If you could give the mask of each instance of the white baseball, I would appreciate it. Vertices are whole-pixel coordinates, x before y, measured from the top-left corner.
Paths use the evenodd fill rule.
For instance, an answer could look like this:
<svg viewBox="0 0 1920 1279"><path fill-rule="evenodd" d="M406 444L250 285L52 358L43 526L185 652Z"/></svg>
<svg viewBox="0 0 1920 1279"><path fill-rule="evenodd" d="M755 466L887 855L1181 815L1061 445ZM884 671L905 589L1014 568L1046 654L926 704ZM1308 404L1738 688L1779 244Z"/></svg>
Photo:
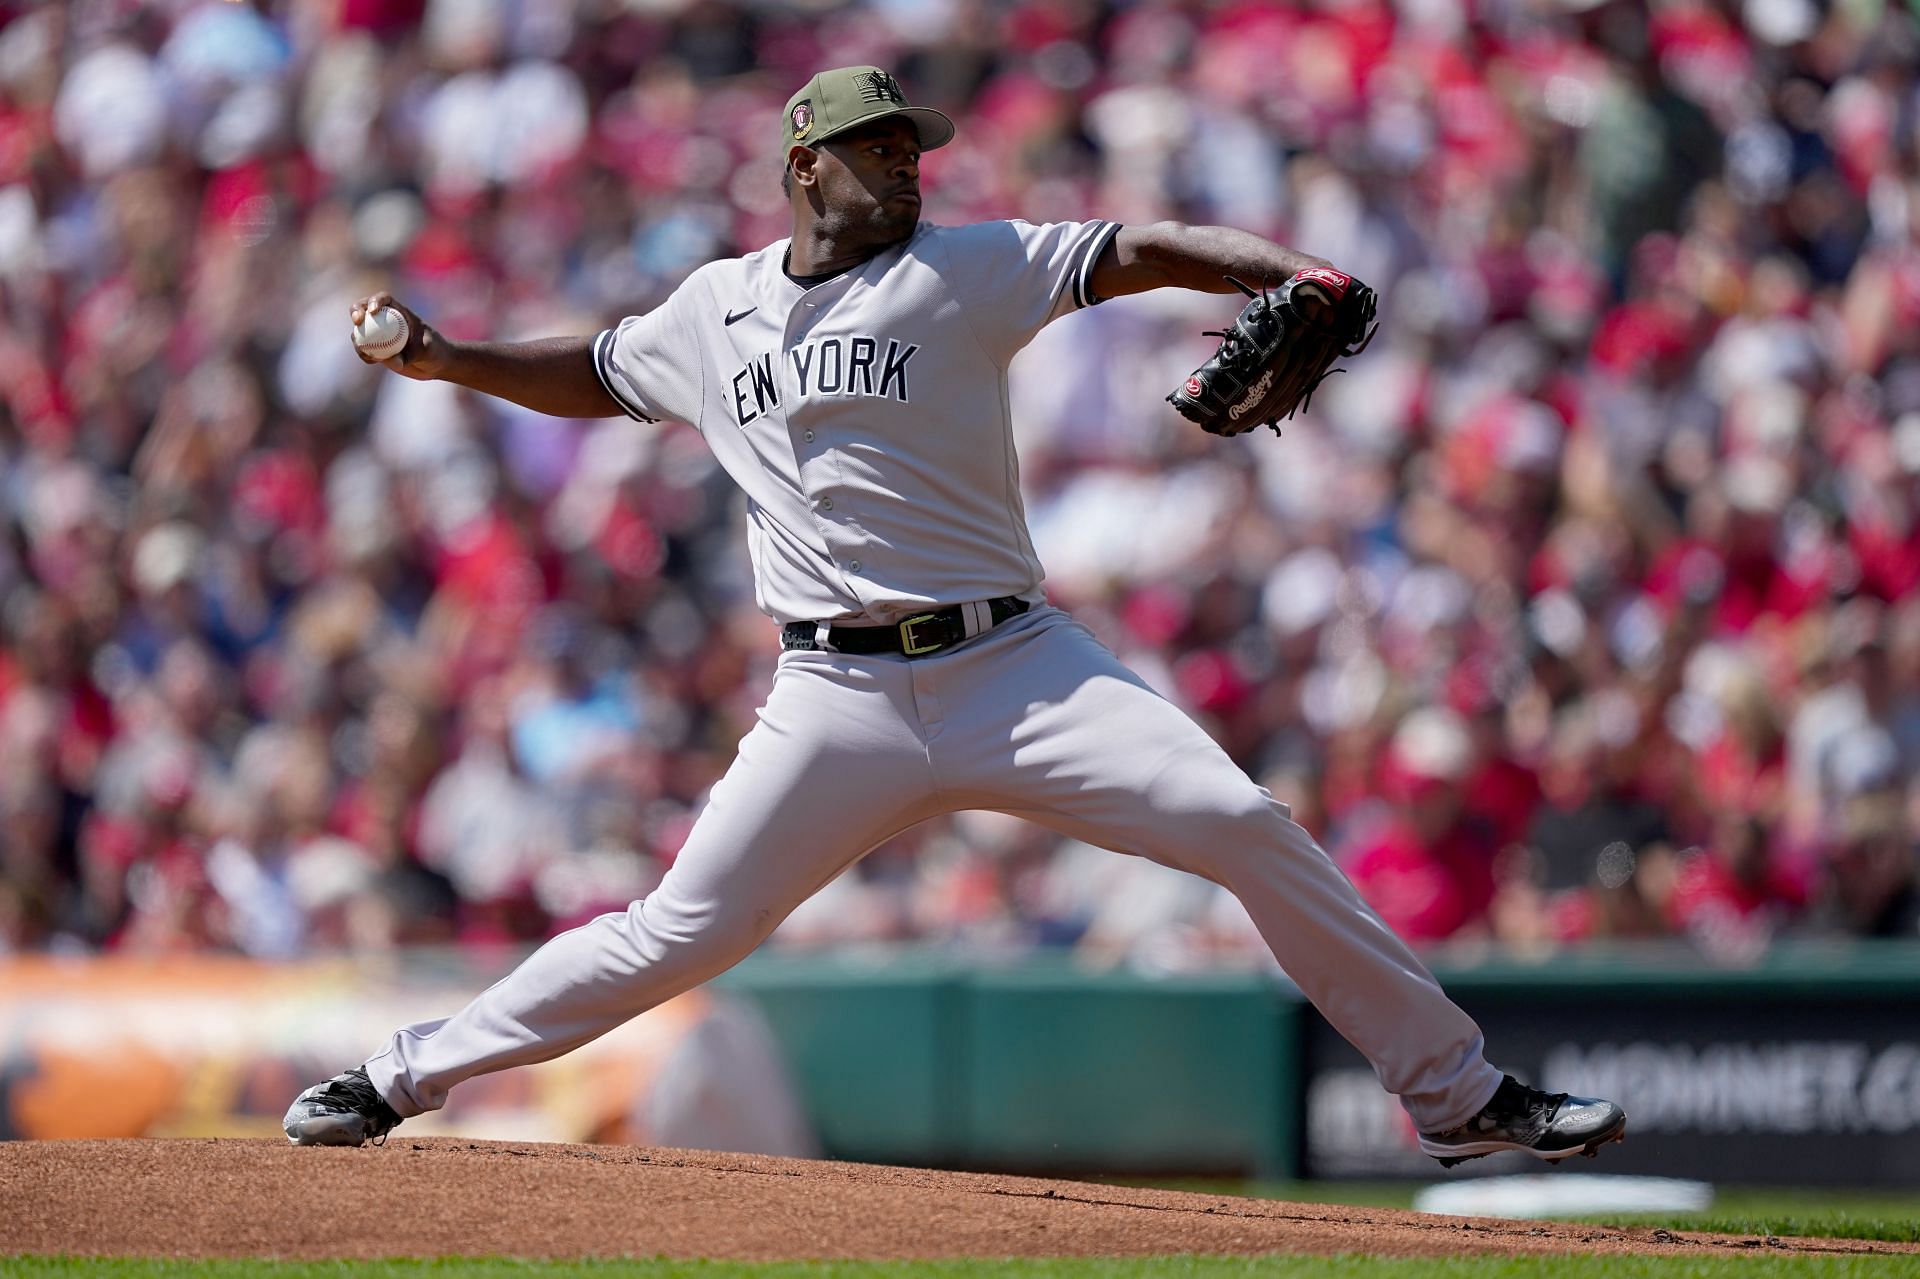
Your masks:
<svg viewBox="0 0 1920 1279"><path fill-rule="evenodd" d="M409 325L405 316L396 308L388 306L368 313L354 330L354 342L370 359L385 360L398 355L404 350L410 335Z"/></svg>

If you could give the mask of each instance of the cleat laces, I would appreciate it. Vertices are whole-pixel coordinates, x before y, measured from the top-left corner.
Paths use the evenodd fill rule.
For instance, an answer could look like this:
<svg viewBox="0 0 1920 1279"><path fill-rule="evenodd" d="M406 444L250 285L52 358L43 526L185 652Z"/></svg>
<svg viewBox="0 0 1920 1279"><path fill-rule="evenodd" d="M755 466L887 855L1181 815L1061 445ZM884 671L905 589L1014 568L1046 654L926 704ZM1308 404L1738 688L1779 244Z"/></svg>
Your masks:
<svg viewBox="0 0 1920 1279"><path fill-rule="evenodd" d="M376 1145L384 1145L388 1134L400 1119L378 1094L362 1071L354 1070L328 1080L321 1088L320 1097L339 1100L340 1108L361 1115L366 1121L368 1138Z"/></svg>

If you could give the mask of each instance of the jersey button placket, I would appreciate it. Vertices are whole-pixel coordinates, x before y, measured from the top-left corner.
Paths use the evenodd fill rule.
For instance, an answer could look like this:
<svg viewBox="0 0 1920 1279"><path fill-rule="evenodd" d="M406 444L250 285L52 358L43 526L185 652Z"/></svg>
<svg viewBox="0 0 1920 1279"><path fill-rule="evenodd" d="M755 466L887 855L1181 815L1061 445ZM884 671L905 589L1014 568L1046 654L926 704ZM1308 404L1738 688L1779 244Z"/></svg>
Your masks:
<svg viewBox="0 0 1920 1279"><path fill-rule="evenodd" d="M817 469L828 462L828 448L802 450L798 445L814 445L819 437L813 428L797 424L793 419L799 415L804 422L808 407L800 397L797 381L793 386L793 410L787 414L787 425L799 438L794 452L802 474L802 491L813 506L831 554L846 575L859 575L864 567L863 560L849 554L859 546L857 525L850 516L835 513L835 499L808 486L803 475L812 468L818 478L826 479ZM791 374L793 367L792 352L808 339L819 312L829 308L852 281L846 277L815 288L790 312L783 336L787 366L782 373Z"/></svg>
<svg viewBox="0 0 1920 1279"><path fill-rule="evenodd" d="M782 337L783 375L792 369L792 352L804 341L811 326L812 317L806 313L817 309L818 303L815 297L809 296L802 299L789 313ZM808 489L805 473L807 466L807 459L797 458L798 470L796 476L803 494L818 513L832 512L833 502L830 497L818 496ZM786 418L789 428L793 430L793 421L796 411L804 412L805 406L798 402L798 384L791 389L794 399ZM806 442L812 442L816 434L809 428L801 428L801 435Z"/></svg>

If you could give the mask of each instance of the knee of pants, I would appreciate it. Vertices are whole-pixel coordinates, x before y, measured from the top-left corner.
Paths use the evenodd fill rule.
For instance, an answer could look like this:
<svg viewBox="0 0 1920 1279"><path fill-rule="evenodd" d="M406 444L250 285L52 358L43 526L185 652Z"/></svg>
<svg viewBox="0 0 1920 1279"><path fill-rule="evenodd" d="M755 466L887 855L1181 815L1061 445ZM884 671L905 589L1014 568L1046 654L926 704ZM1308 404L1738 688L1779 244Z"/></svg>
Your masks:
<svg viewBox="0 0 1920 1279"><path fill-rule="evenodd" d="M1288 827L1293 826L1281 805L1224 757L1182 756L1163 769L1148 786L1148 797L1160 824L1157 841L1203 871L1230 865L1234 860L1274 851L1277 843L1290 843Z"/></svg>
<svg viewBox="0 0 1920 1279"><path fill-rule="evenodd" d="M697 976L701 980L725 970L749 954L780 922L768 912L754 912L713 905L690 907L657 894L633 903L627 913L627 927L648 965L666 965Z"/></svg>

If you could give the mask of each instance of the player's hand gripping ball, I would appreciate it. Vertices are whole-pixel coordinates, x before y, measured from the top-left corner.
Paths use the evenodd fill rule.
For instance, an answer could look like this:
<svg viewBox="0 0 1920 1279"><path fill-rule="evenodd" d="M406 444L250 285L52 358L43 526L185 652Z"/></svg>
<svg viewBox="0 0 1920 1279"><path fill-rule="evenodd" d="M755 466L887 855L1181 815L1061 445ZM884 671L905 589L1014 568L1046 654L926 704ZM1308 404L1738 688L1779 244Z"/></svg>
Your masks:
<svg viewBox="0 0 1920 1279"><path fill-rule="evenodd" d="M1280 433L1279 422L1308 404L1312 391L1331 371L1335 360L1364 351L1375 331L1376 294L1360 281L1330 268L1311 268L1298 272L1275 291L1256 291L1235 278L1227 279L1251 299L1228 329L1207 332L1223 339L1215 354L1167 397L1178 411L1210 433L1233 437L1264 423Z"/></svg>
<svg viewBox="0 0 1920 1279"><path fill-rule="evenodd" d="M392 306L384 306L368 312L354 330L355 345L370 358L383 361L399 355L406 347L410 334L410 327L404 313Z"/></svg>

